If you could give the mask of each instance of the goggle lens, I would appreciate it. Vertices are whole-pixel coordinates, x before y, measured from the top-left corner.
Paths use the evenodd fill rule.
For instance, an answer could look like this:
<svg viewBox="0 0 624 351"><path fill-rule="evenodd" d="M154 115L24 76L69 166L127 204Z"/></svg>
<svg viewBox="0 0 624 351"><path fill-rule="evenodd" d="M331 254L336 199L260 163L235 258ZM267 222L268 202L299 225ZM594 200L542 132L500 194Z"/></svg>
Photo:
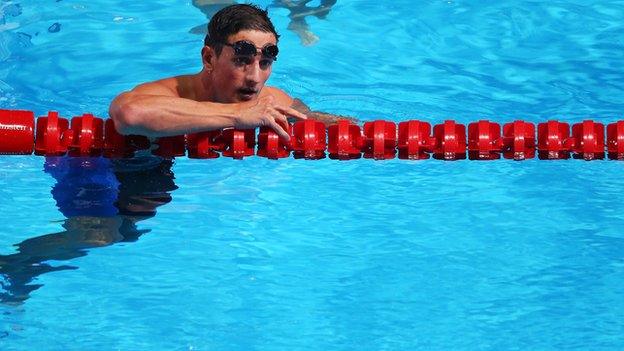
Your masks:
<svg viewBox="0 0 624 351"><path fill-rule="evenodd" d="M255 56L258 54L258 50L256 46L252 43L246 40L242 40L231 44L226 43L225 45L232 47L236 56ZM277 46L273 44L268 44L260 49L260 52L264 58L267 58L276 61L279 50Z"/></svg>

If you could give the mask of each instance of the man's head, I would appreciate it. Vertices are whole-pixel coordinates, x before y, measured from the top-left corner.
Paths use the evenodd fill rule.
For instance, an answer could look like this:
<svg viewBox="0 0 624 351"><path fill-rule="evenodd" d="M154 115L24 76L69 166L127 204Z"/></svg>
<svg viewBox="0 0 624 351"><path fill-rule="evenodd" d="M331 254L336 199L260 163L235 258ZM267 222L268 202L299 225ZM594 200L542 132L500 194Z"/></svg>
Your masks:
<svg viewBox="0 0 624 351"><path fill-rule="evenodd" d="M204 45L212 47L219 56L225 42L227 44L228 37L244 30L255 30L263 32L271 33L275 36L276 42L280 38L268 16L268 12L256 6L248 4L236 4L224 8L219 11L213 16L208 24L208 32L204 40Z"/></svg>
<svg viewBox="0 0 624 351"><path fill-rule="evenodd" d="M252 100L257 98L271 72L272 64L278 54L277 45L278 35L268 16L267 12L253 5L238 4L223 8L213 16L208 25L208 33L205 39L205 45L202 50L204 81L212 99L216 102L228 103Z"/></svg>

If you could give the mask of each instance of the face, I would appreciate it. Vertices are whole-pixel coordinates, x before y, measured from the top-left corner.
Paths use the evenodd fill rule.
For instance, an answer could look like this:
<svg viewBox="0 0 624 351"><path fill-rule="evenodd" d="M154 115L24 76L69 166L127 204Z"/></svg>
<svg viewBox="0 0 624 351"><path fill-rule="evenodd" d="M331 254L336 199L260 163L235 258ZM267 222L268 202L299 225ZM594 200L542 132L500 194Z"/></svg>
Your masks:
<svg viewBox="0 0 624 351"><path fill-rule="evenodd" d="M234 44L241 41L245 41L254 45L257 51L255 55L250 55L250 45L246 45L247 51L238 49L228 45L224 45L221 53L218 57L214 54L207 60L211 69L210 79L213 90L213 96L217 102L230 103L248 101L256 99L264 86L272 71L273 60L262 53L263 48L276 44L276 37L271 33L254 30L244 30L230 36L226 44ZM247 55L240 54L246 51Z"/></svg>

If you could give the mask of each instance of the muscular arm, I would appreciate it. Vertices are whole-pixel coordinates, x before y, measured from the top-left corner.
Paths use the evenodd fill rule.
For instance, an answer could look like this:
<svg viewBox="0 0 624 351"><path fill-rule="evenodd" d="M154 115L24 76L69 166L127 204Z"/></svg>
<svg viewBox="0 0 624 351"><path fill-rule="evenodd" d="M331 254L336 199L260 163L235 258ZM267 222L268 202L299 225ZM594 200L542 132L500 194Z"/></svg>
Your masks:
<svg viewBox="0 0 624 351"><path fill-rule="evenodd" d="M307 119L306 115L290 107L292 99L279 93L278 89L267 87L266 91L257 100L237 103L216 103L205 101L195 101L192 88L180 83L176 86L173 82L178 81L183 82L183 76L140 85L129 92L123 93L114 99L110 106L109 113L119 133L127 135L132 134L158 137L178 135L233 127L243 129L252 129L257 127L268 126L275 130L287 142L291 137L280 123L285 124L289 115L298 119ZM179 95L191 97L186 98Z"/></svg>
<svg viewBox="0 0 624 351"><path fill-rule="evenodd" d="M207 102L201 102L179 97L177 92L160 82L153 82L137 86L131 91L122 93L114 99L110 106L109 113L115 124L117 130L122 134L131 134L144 135L150 137L157 137L177 135L188 133L232 127L236 125L236 118L240 108L239 104L223 104Z"/></svg>

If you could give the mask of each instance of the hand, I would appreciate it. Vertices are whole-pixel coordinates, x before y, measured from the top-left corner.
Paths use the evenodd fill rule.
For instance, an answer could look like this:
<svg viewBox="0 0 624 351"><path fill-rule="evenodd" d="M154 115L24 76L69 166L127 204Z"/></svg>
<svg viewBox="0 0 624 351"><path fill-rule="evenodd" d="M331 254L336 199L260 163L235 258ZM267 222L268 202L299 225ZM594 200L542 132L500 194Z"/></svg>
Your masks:
<svg viewBox="0 0 624 351"><path fill-rule="evenodd" d="M240 129L249 129L266 126L271 128L286 142L290 142L290 136L285 126L288 125L287 115L299 120L306 120L308 117L304 114L290 107L287 107L276 104L273 96L266 96L257 100L253 105L248 105L244 108L235 122L235 128Z"/></svg>

